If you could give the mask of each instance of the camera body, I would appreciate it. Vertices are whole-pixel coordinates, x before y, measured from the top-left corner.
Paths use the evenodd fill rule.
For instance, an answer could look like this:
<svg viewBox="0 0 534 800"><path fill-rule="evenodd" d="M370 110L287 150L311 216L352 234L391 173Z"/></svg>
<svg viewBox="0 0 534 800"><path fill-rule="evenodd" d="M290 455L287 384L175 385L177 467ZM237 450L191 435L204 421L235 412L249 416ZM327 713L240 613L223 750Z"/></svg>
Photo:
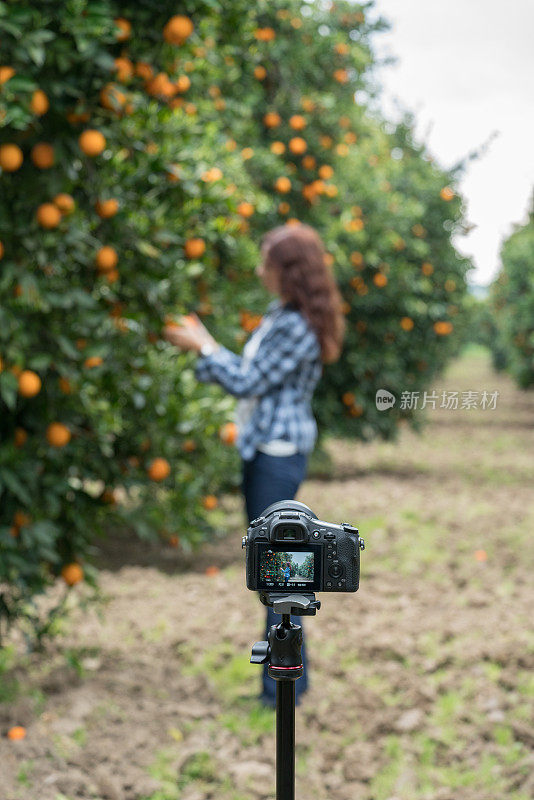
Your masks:
<svg viewBox="0 0 534 800"><path fill-rule="evenodd" d="M358 529L347 523L335 524L320 520L305 504L292 500L274 503L265 509L260 517L252 521L242 542L242 546L246 549L246 580L248 589L263 592L297 591L302 592L354 592L358 590L360 571L360 551L365 545L359 534Z"/></svg>

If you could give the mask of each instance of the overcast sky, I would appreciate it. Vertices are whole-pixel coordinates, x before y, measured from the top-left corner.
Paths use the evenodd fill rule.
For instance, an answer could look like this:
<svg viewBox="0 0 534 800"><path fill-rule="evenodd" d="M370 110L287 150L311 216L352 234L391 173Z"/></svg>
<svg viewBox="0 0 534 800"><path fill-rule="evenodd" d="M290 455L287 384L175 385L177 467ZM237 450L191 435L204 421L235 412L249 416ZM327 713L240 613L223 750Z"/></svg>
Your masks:
<svg viewBox="0 0 534 800"><path fill-rule="evenodd" d="M469 273L469 282L486 285L494 278L499 266L500 243L512 232L513 223L525 222L534 182L534 0L511 0L506 4L492 0L449 0L442 2L427 0L377 0L370 17L383 16L393 25L390 31L374 35L375 49L380 59L390 54L398 58L396 65L377 68L376 76L383 89L379 104L389 119L399 119L397 104L414 112L417 120L416 140L426 141L431 154L441 166L447 168L489 140L493 131L498 134L489 142L485 154L469 164L460 185L467 207L467 220L478 227L454 241L458 249L473 259L476 269Z"/></svg>

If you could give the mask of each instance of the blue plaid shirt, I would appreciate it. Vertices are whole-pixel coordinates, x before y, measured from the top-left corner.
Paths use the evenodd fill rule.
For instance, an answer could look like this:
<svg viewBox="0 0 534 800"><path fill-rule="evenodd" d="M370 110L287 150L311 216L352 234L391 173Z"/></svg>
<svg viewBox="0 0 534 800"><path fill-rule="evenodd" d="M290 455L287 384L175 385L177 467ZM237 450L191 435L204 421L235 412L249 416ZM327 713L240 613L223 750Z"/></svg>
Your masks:
<svg viewBox="0 0 534 800"><path fill-rule="evenodd" d="M275 439L283 439L293 442L301 453L311 453L317 438L317 425L311 409L311 401L314 389L322 373L320 346L316 333L300 311L290 304L282 305L278 299L268 305L264 318L272 319L272 325L261 340L256 354L245 368L241 357L223 346L209 356L200 356L195 367L195 376L199 381L218 383L229 393L238 398L256 397L258 401L250 418L242 430L238 430L237 447L244 461L254 458L257 444Z"/></svg>

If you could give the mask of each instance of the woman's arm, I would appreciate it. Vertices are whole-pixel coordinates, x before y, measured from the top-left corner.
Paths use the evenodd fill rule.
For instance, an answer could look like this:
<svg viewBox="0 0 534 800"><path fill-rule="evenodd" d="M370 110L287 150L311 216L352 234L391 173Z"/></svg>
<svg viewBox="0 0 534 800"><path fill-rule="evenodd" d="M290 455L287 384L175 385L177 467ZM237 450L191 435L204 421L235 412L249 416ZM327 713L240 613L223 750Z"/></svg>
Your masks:
<svg viewBox="0 0 534 800"><path fill-rule="evenodd" d="M315 335L297 314L289 325L286 320L277 320L261 341L257 352L249 364L245 366L242 358L222 345L211 355L199 358L195 367L195 375L199 381L219 383L227 392L239 398L261 396L274 386L281 385L287 376L297 369L302 360L312 355L318 346Z"/></svg>

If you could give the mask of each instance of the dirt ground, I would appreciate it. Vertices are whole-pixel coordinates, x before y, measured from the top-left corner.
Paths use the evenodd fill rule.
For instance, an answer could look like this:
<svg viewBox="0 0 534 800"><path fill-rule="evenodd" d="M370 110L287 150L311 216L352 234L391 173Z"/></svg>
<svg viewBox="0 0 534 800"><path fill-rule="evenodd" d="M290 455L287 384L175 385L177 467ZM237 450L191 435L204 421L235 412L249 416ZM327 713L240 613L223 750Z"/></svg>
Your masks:
<svg viewBox="0 0 534 800"><path fill-rule="evenodd" d="M471 348L435 384L435 390L499 391L496 409L428 410L429 425L421 436L403 428L398 443L327 441L333 469L329 478L308 476L297 496L324 520L355 523L366 541L359 593L342 595L321 594L322 607L316 617L303 618L310 666L310 690L297 711L297 797L323 800L529 800L534 796L534 637L532 632L534 491L534 392L519 392L506 376L492 373L486 352ZM263 636L265 610L254 593L245 589L242 541L245 517L239 496L224 497L227 533L193 558L167 546L133 542L123 533L100 550L101 582L106 600L100 609L75 610L44 655L26 654L15 633L0 682L0 800L239 800L274 797L274 713L257 703L261 668L249 664L251 645ZM4 733L14 724L27 726L27 737L20 742L8 741ZM212 576L205 575L207 565L221 568Z"/></svg>

